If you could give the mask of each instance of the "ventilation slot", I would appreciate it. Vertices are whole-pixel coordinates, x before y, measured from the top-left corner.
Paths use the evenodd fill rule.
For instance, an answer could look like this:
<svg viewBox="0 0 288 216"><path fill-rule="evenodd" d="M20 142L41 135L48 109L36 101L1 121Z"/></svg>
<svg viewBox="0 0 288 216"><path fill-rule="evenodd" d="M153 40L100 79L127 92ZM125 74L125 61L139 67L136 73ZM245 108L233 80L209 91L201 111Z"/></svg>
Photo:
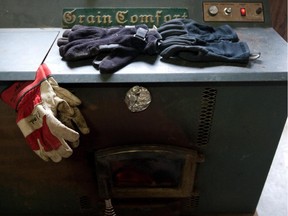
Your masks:
<svg viewBox="0 0 288 216"><path fill-rule="evenodd" d="M194 194L190 197L185 199L184 201L183 199L183 207L182 212L183 210L184 215L191 215L191 213L195 212L199 206L200 198L199 194L197 193Z"/></svg>
<svg viewBox="0 0 288 216"><path fill-rule="evenodd" d="M82 209L90 209L91 207L91 201L89 197L87 196L81 196L80 199L80 205Z"/></svg>
<svg viewBox="0 0 288 216"><path fill-rule="evenodd" d="M193 209L197 208L199 206L200 196L198 195L193 195L190 199L190 207Z"/></svg>
<svg viewBox="0 0 288 216"><path fill-rule="evenodd" d="M210 133L214 111L214 106L215 108L217 90L212 88L205 88L203 92L202 93L201 106L201 110L199 119L199 123L197 137L197 141L196 139L197 145L201 146L208 144L210 135Z"/></svg>

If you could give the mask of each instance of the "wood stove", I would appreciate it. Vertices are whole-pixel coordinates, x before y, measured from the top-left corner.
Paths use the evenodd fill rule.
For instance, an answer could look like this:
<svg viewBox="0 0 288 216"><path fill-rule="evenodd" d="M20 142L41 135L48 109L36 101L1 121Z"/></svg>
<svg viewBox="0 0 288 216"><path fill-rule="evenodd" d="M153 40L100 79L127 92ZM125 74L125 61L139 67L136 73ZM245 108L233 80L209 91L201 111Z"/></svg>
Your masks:
<svg viewBox="0 0 288 216"><path fill-rule="evenodd" d="M157 215L173 216L188 215L238 215L253 216L287 116L287 44L271 27L268 0L243 1L162 1L144 0L119 2L110 0L89 1L65 0L53 4L49 1L37 1L39 11L19 0L23 17L19 22L8 27L27 27L23 28L0 29L1 45L2 53L10 56L0 58L0 88L4 88L11 81L33 79L39 64L45 62L60 85L70 90L82 100L81 110L86 119L91 131L89 135L81 137L81 143L70 158L58 164L44 163L32 155L15 123L15 112L0 102L0 130L1 134L0 157L0 215L103 215L107 206L106 214L123 216L138 215L152 216ZM64 32L54 15L61 14L62 7L73 7L76 5L86 7L188 7L189 16L199 22L215 26L228 22L235 30L241 40L246 41L252 51L261 52L261 58L246 65L214 63L189 63L182 61L163 62L159 57L139 57L131 64L113 74L101 74L91 66L91 62L83 61L66 64L60 57L58 47L54 42ZM15 22L15 15L20 13L15 5L15 1L1 0L7 19L0 19L1 26L6 26L8 21ZM246 8L247 16L242 16L238 14L240 8ZM281 53L278 57L273 53ZM18 59L17 65L13 59ZM48 26L54 28L42 28Z"/></svg>

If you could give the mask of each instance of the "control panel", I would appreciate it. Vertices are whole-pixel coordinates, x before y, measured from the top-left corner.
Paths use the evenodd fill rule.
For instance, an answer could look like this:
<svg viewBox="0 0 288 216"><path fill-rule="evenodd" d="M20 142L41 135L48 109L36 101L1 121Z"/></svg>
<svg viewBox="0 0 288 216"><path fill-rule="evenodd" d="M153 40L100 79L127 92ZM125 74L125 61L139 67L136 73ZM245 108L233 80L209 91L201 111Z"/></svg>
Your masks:
<svg viewBox="0 0 288 216"><path fill-rule="evenodd" d="M246 3L240 2L242 3L228 2L204 2L203 7L204 21L223 22L221 21L230 22L264 22L264 15L263 4L258 2L259 3L251 3L253 2Z"/></svg>

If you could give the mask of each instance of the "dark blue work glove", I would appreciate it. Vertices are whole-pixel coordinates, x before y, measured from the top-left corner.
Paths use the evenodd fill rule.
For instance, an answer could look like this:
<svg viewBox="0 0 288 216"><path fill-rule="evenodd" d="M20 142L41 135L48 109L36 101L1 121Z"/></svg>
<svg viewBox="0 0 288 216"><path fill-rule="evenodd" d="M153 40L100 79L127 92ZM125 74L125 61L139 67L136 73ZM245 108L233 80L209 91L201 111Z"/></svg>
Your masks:
<svg viewBox="0 0 288 216"><path fill-rule="evenodd" d="M164 41L170 37L184 36L191 39L192 38L201 41L210 42L214 42L222 40L227 40L235 42L239 40L239 39L235 31L228 25L223 25L218 27L214 27L200 24L195 21L191 19L174 19L162 24L157 30L161 36Z"/></svg>
<svg viewBox="0 0 288 216"><path fill-rule="evenodd" d="M248 45L244 42L240 42L236 33L230 26L226 25L218 27L213 27L199 24L193 20L189 19L175 19L162 24L157 30L162 38L158 44L158 50L162 59L178 58L194 62L225 62L246 63L249 61L251 54Z"/></svg>

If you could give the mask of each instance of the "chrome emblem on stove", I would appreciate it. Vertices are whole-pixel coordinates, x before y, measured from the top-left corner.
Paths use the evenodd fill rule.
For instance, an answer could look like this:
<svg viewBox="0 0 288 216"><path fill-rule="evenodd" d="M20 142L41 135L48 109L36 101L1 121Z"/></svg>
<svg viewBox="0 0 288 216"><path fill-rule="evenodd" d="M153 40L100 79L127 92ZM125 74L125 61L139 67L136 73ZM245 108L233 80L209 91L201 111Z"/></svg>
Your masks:
<svg viewBox="0 0 288 216"><path fill-rule="evenodd" d="M147 109L151 102L151 97L150 93L146 88L139 86L134 86L126 93L125 102L128 108L131 112L139 112L144 110Z"/></svg>

